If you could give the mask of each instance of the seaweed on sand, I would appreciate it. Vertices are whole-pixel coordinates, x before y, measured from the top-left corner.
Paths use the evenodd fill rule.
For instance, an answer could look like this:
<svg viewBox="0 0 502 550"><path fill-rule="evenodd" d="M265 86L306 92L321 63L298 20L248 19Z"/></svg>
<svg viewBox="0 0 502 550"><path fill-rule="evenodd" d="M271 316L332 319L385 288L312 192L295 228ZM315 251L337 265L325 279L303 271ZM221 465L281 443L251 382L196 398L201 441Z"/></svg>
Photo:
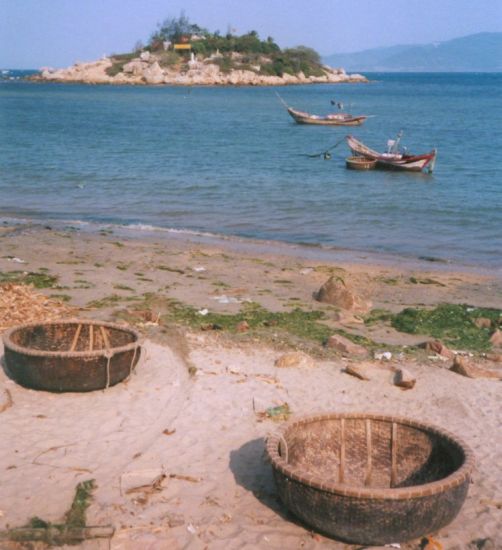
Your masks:
<svg viewBox="0 0 502 550"><path fill-rule="evenodd" d="M70 508L65 514L63 523L52 523L37 517L31 518L27 524L21 527L8 529L0 532L0 540L7 540L19 542L36 541L45 542L46 544L58 546L66 544L73 545L79 544L86 539L95 538L110 538L115 530L110 526L86 526L86 513L92 498L92 492L96 488L95 481L91 479L82 482L77 485L74 498Z"/></svg>
<svg viewBox="0 0 502 550"><path fill-rule="evenodd" d="M478 351L485 351L490 349L490 343L491 329L477 326L475 320L482 317L490 319L494 328L502 322L502 311L494 308L479 308L461 304L453 304L443 303L433 309L419 308L406 308L392 318L391 324L396 330L407 333L428 335L442 340L448 345L458 349Z"/></svg>

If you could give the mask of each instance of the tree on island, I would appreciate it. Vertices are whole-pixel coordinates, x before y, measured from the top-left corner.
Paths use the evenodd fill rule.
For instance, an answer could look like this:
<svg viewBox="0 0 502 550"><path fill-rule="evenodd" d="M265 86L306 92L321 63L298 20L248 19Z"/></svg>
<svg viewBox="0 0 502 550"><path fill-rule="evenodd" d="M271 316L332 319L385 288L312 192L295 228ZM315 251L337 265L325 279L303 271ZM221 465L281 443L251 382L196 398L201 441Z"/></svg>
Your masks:
<svg viewBox="0 0 502 550"><path fill-rule="evenodd" d="M324 72L319 54L311 48L304 46L299 46L282 50L270 36L265 40L261 40L257 31L252 30L240 36L233 34L231 27L224 36L218 31L212 32L190 21L182 10L180 17L169 17L159 24L157 30L153 33L144 49L156 54L160 67L182 65L188 61L188 50L174 51L172 45L182 42L189 42L191 51L201 60L211 58L209 62L218 65L221 71L227 73L233 70L249 70L258 74L282 77L285 74L295 75L301 72L306 76L323 76ZM140 53L137 46L133 54L113 55L113 66L106 70L110 76L117 74L133 55Z"/></svg>
<svg viewBox="0 0 502 550"><path fill-rule="evenodd" d="M163 22L158 24L158 29L152 36L150 40L150 44L157 41L162 41L177 42L184 37L191 37L192 35L207 34L206 30L201 28L199 25L190 23L189 19L185 14L183 10L178 18L170 17L166 18Z"/></svg>

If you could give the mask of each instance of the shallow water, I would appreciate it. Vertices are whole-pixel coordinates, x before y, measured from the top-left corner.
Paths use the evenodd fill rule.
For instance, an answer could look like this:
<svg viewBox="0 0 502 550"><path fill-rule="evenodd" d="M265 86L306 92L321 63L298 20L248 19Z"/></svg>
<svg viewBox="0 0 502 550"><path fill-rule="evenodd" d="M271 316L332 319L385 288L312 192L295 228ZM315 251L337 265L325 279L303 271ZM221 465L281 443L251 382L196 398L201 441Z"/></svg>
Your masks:
<svg viewBox="0 0 502 550"><path fill-rule="evenodd" d="M502 162L493 152L499 150L502 115L502 74L371 74L372 83L285 87L277 90L288 103L300 109L321 114L331 110L330 99L342 100L352 112L376 115L359 128L296 126L279 102L273 88L208 88L97 86L0 81L0 216L48 220L61 220L162 227L399 254L410 257L424 256L493 267L502 267L502 190L499 179ZM402 129L404 133L403 143L411 152L422 153L438 147L438 159L433 176L390 172L361 172L345 170L344 160L349 152L344 142L332 151L332 159L308 158L307 154L322 152L351 132L373 148L380 149Z"/></svg>

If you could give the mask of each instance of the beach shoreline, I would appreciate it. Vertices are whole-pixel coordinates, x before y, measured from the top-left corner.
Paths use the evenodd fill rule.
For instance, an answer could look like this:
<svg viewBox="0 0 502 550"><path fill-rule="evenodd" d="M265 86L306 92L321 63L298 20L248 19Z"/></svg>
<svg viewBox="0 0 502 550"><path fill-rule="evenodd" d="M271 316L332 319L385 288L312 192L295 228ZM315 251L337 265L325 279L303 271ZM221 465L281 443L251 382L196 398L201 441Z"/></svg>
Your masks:
<svg viewBox="0 0 502 550"><path fill-rule="evenodd" d="M193 229L183 229L157 226L142 223L124 224L76 220L33 219L2 214L0 218L0 231L7 232L14 231L38 230L79 232L84 235L97 236L104 232L138 242L144 241L148 243L159 241L168 243L172 241L204 246L214 246L224 248L234 252L252 255L276 255L296 258L300 261L327 262L335 262L347 264L366 264L374 266L397 268L405 270L467 272L502 279L502 265L463 261L457 259L432 256L416 256L394 252L348 248L316 243L294 242L218 233Z"/></svg>
<svg viewBox="0 0 502 550"><path fill-rule="evenodd" d="M502 421L498 379L467 378L449 370L452 361L418 347L431 337L401 333L387 325L366 325L363 320L368 313L378 309L396 313L407 307L433 308L441 302L502 309L502 281L499 272L426 261L416 263L351 251L325 250L279 243L180 233L153 233L104 228L90 231L62 225L25 224L0 227L0 273L21 283L26 273L45 277L49 283L36 291L73 309L72 316L126 322L135 326L145 338L142 360L129 380L106 390L81 394L52 394L22 388L0 370L0 389L9 393L11 403L1 414L0 470L6 472L0 490L0 529L24 525L34 515L56 523L66 514L77 483L94 478L97 485L87 517L89 525L112 525L116 532L110 540L87 540L79 546L87 550L155 548L192 549L282 548L331 549L357 548L319 535L295 520L278 501L270 467L263 458L265 439L279 426L263 412L287 402L293 417L318 412L369 412L405 416L443 427L467 441L474 451L476 467L466 503L454 523L432 535L448 550L476 550L476 540L486 540L492 549L501 544L500 473L494 465L501 452L498 431ZM239 319L238 313L259 305L259 311L287 315L297 310L323 314L328 328L374 342L364 358L321 345L294 334L283 334L272 321L258 329L184 324L183 319ZM331 275L344 281L357 298L356 307L349 310L314 300L313 296ZM311 362L279 369L277 360L290 351L307 353ZM405 368L417 381L408 392L392 384L395 368ZM346 373L347 365L365 369L371 379L362 381ZM420 549L420 540L401 544L405 550ZM499 363L489 362L494 372L502 372Z"/></svg>

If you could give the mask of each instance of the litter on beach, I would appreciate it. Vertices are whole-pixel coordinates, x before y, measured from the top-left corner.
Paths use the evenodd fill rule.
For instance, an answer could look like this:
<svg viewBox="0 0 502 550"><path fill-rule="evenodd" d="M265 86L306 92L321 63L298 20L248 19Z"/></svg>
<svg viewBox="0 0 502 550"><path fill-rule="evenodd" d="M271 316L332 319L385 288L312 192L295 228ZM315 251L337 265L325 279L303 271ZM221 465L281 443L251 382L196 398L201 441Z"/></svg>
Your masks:
<svg viewBox="0 0 502 550"><path fill-rule="evenodd" d="M242 303L242 300L232 296L222 295L218 295L211 298L221 304L235 304Z"/></svg>
<svg viewBox="0 0 502 550"><path fill-rule="evenodd" d="M291 414L290 408L287 402L286 402L278 406L272 407L267 408L264 412L257 412L256 415L260 420L266 419L270 419L276 421L283 421L288 419Z"/></svg>
<svg viewBox="0 0 502 550"><path fill-rule="evenodd" d="M17 257L8 257L7 260L16 263L23 264L27 263L26 261L21 259Z"/></svg>

